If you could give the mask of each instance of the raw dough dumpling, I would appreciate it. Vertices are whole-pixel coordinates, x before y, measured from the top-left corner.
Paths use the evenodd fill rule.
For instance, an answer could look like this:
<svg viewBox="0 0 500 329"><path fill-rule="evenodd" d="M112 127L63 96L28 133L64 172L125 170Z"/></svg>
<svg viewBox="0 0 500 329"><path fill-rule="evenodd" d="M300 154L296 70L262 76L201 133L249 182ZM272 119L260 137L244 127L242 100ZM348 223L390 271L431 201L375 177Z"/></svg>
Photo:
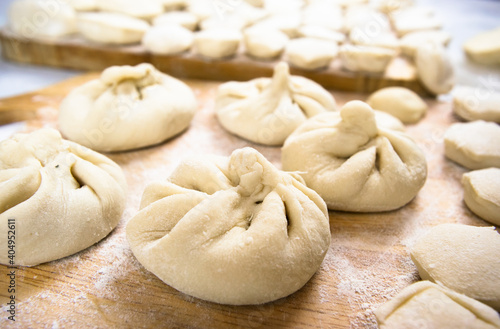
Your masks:
<svg viewBox="0 0 500 329"><path fill-rule="evenodd" d="M401 132L385 128L379 123L372 108L362 101L351 101L342 107L340 115L330 114L332 120L328 122L323 119L324 114L313 117L297 128L287 139L282 150L282 160L283 170L299 172L308 186L320 194L328 205L329 209L336 210L362 212L388 211L402 207L414 198L425 182L427 173L426 161L423 153L410 138Z"/></svg>
<svg viewBox="0 0 500 329"><path fill-rule="evenodd" d="M130 66L114 66L103 71L99 79L94 80L74 89L61 103L59 117L59 127L64 136L70 139L95 150L106 151L123 151L158 144L185 130L189 125L197 108L197 102L191 89L183 82L158 71L151 64L141 64L134 67Z"/></svg>
<svg viewBox="0 0 500 329"><path fill-rule="evenodd" d="M152 19L152 18L162 14L164 12L164 8L161 0L139 0L141 1L133 0L97 0L98 7L101 11L108 12L117 13L125 15L142 19Z"/></svg>
<svg viewBox="0 0 500 329"><path fill-rule="evenodd" d="M478 170L465 173L462 177L462 184L464 188L464 200L467 206L477 215L485 220L494 224L500 226L500 168L489 168L487 169Z"/></svg>
<svg viewBox="0 0 500 329"><path fill-rule="evenodd" d="M277 29L253 28L245 29L244 36L244 42L246 53L257 58L268 59L280 56L289 40L288 36L284 33Z"/></svg>
<svg viewBox="0 0 500 329"><path fill-rule="evenodd" d="M88 40L100 43L109 44L128 44L140 42L150 25L143 20L116 13L91 13L82 13L78 15L78 28L80 33Z"/></svg>
<svg viewBox="0 0 500 329"><path fill-rule="evenodd" d="M493 65L500 64L500 27L498 28L480 33L469 39L465 43L463 47L465 52L469 58L475 62L482 64L489 65Z"/></svg>
<svg viewBox="0 0 500 329"><path fill-rule="evenodd" d="M275 14L268 17L256 23L253 27L267 29L277 29L285 33L291 38L295 38L297 35L297 31L301 25L302 19L301 13L293 11L279 14Z"/></svg>
<svg viewBox="0 0 500 329"><path fill-rule="evenodd" d="M419 238L410 251L411 258L417 267L421 278L432 281L482 302L500 311L500 259L497 254L500 249L500 236L493 227L479 227L457 224L441 224L431 229L423 237Z"/></svg>
<svg viewBox="0 0 500 329"><path fill-rule="evenodd" d="M405 123L416 123L424 116L428 108L427 104L415 92L403 87L387 87L379 90L374 93L368 98L367 103L374 109L386 112L396 117Z"/></svg>
<svg viewBox="0 0 500 329"><path fill-rule="evenodd" d="M395 51L385 48L378 47L356 46L347 44L341 46L339 53L342 65L347 70L355 72L376 73L383 73L391 61L396 55Z"/></svg>
<svg viewBox="0 0 500 329"><path fill-rule="evenodd" d="M317 83L300 76L290 76L288 64L281 62L275 67L273 77L255 79L248 82L229 82L221 85L217 92L215 109L217 117L222 126L233 134L254 142L266 145L282 145L286 138L302 123L308 118L322 112L336 110L336 104L332 95Z"/></svg>
<svg viewBox="0 0 500 329"><path fill-rule="evenodd" d="M495 92L491 90L483 89L476 87L468 87L462 86L453 91L453 112L465 120L470 121L480 120L489 121L500 123L500 92Z"/></svg>
<svg viewBox="0 0 500 329"><path fill-rule="evenodd" d="M496 329L500 328L500 319L496 311L485 305L473 299L446 288L427 281L420 281L409 286L403 290L391 300L385 304L381 306L374 312L376 317L379 329Z"/></svg>
<svg viewBox="0 0 500 329"><path fill-rule="evenodd" d="M418 47L424 44L429 43L437 43L442 45L447 46L451 39L451 36L448 32L440 30L430 30L428 31L420 31L409 33L404 36L400 39L400 44L402 53L412 58L414 57Z"/></svg>
<svg viewBox="0 0 500 329"><path fill-rule="evenodd" d="M214 59L219 59L235 55L239 47L242 35L238 30L214 28L216 29L210 29L204 30L195 34L194 46L197 53L203 56Z"/></svg>
<svg viewBox="0 0 500 329"><path fill-rule="evenodd" d="M173 12L168 12L158 16L154 18L153 23L154 26L175 25L179 25L194 32L198 24L198 17L190 12L182 11L171 11Z"/></svg>
<svg viewBox="0 0 500 329"><path fill-rule="evenodd" d="M446 132L444 137L445 149L445 154L448 158L469 169L482 169L492 167L500 167L500 126L491 122L477 121L466 123L456 123L450 126Z"/></svg>
<svg viewBox="0 0 500 329"><path fill-rule="evenodd" d="M288 61L293 65L300 68L311 70L328 67L333 59L338 55L338 45L334 42L312 38L298 38L290 41L286 47L285 53Z"/></svg>
<svg viewBox="0 0 500 329"><path fill-rule="evenodd" d="M128 241L134 254L142 265L172 287L191 296L218 303L239 305L265 303L290 295L302 287L318 269L330 245L329 217L323 200L295 176L278 170L257 151L250 148L235 150L230 157L207 156L191 158L182 162L165 183L154 183L147 187L143 195L139 212L129 222L126 229Z"/></svg>
<svg viewBox="0 0 500 329"><path fill-rule="evenodd" d="M44 0L16 0L11 3L8 12L8 26L13 32L25 38L57 38L77 32L76 23L76 13L73 7L66 3L62 2L51 2Z"/></svg>
<svg viewBox="0 0 500 329"><path fill-rule="evenodd" d="M145 48L146 49L155 54L169 55L181 53L189 49L193 43L194 35L191 31L181 26L171 25L166 25L162 26L154 26L147 31L142 39L142 43Z"/></svg>
<svg viewBox="0 0 500 329"><path fill-rule="evenodd" d="M446 94L454 87L454 77L453 66L444 46L441 44L434 42L428 42L418 47L416 52L415 59L417 70L418 78L429 91L435 94Z"/></svg>
<svg viewBox="0 0 500 329"><path fill-rule="evenodd" d="M52 129L42 129L29 134L18 134L0 144L0 264L10 264L7 247L7 234L9 219L15 220L15 228L16 234L15 265L32 266L69 256L94 244L110 233L118 224L125 206L126 184L122 171L118 165L106 157L78 144L62 139L59 133Z"/></svg>

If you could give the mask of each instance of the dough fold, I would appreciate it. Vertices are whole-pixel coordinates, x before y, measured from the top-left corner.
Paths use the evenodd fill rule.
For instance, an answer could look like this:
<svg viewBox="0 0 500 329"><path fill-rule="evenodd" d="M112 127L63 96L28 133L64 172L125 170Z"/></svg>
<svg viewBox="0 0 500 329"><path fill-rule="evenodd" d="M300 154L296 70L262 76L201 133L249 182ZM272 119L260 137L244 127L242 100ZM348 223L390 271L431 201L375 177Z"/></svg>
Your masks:
<svg viewBox="0 0 500 329"><path fill-rule="evenodd" d="M0 144L0 252L0 264L9 264L7 248L7 232L9 219L14 219L16 235L15 265L31 266L68 256L86 248L99 241L115 228L121 217L125 205L126 183L120 167L108 158L78 144L62 139L59 133L52 129L42 129L29 134L18 134Z"/></svg>
<svg viewBox="0 0 500 329"><path fill-rule="evenodd" d="M225 129L236 135L256 143L268 145L281 145L290 134L302 123L308 118L323 112L336 110L336 103L332 95L317 83L303 77L290 75L288 65L282 61L275 68L273 77L255 79L248 82L229 82L220 86L217 93L215 109L218 120Z"/></svg>
<svg viewBox="0 0 500 329"><path fill-rule="evenodd" d="M192 120L197 107L197 102L191 89L181 81L158 71L150 64L142 64L135 66L114 66L103 71L100 78L89 82L73 90L61 103L59 117L59 127L63 135L69 139L98 151L118 151L129 150L157 144L162 142L186 129Z"/></svg>
<svg viewBox="0 0 500 329"><path fill-rule="evenodd" d="M174 171L167 182L152 184L145 189L139 212L127 224L127 237L133 252L141 264L169 285L182 292L206 300L224 304L260 304L284 297L300 289L318 269L329 247L330 235L327 209L322 199L293 175L279 171L258 152L250 148L235 150L230 157L198 157L185 160Z"/></svg>
<svg viewBox="0 0 500 329"><path fill-rule="evenodd" d="M310 119L300 126L286 141L282 150L283 170L299 172L308 186L320 194L326 202L329 209L360 212L386 211L399 208L411 201L425 183L427 172L425 156L412 139L403 133L392 129L385 128L380 119L376 119L375 113L369 105L360 101L350 101L337 113L328 113L319 115Z"/></svg>

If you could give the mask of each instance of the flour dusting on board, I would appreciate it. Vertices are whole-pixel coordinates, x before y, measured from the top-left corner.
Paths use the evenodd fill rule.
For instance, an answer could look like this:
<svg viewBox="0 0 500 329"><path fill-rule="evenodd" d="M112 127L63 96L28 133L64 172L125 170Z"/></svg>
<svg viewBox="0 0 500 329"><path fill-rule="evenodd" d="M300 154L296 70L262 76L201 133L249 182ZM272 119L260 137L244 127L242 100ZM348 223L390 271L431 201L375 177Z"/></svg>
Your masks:
<svg viewBox="0 0 500 329"><path fill-rule="evenodd" d="M377 307L396 295L402 289L418 279L415 268L408 255L398 256L392 253L383 253L372 258L364 256L360 260L360 255L345 247L332 245L322 265L322 271L331 277L331 281L338 282L335 295L326 294L327 289L323 289L321 296L322 302L330 302L334 300L346 300L350 309L347 314L352 328L378 328L373 312Z"/></svg>

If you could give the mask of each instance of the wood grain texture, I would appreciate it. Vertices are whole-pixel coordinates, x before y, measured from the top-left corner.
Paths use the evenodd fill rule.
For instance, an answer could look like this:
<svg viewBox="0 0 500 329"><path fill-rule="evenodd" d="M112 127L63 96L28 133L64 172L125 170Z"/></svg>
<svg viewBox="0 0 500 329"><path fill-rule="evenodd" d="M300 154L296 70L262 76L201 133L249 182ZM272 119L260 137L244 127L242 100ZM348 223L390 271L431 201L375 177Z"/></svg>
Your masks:
<svg viewBox="0 0 500 329"><path fill-rule="evenodd" d="M112 65L136 65L143 62L150 62L160 70L179 78L203 79L224 81L229 80L245 81L257 77L271 76L277 60L269 61L260 61L244 55L242 49L236 57L222 60L208 60L190 52L176 56L168 56L152 54L146 51L141 45L123 46L106 46L88 42L78 36L68 37L58 40L39 40L22 38L4 28L0 33L0 39L3 57L9 60L24 63L93 71L100 71ZM342 69L339 59L333 61L328 69L311 71L291 67L291 73L304 76L319 83L328 89L353 92L369 93L388 86L404 86L423 96L431 96L430 92L424 88L417 78L415 67L411 62L403 57L397 57L389 66L384 74L364 74L348 72Z"/></svg>
<svg viewBox="0 0 500 329"><path fill-rule="evenodd" d="M7 266L0 266L0 328L7 328L277 328L377 328L372 311L418 278L417 271L410 259L407 248L421 234L431 227L441 223L455 222L474 225L490 225L473 215L463 204L460 179L465 170L444 158L442 137L449 124L458 120L451 114L451 104L429 100L430 111L420 123L408 127L408 132L422 148L428 160L429 174L427 182L414 201L403 208L392 212L368 214L329 212L332 238L331 246L320 269L304 287L290 296L268 304L255 306L230 306L214 304L184 295L165 284L141 266L130 251L125 235L126 222L138 211L142 191L149 183L165 179L184 156L204 153L228 155L235 149L246 146L253 146L280 169L280 147L267 147L250 143L226 132L216 120L213 109L214 97L218 83L188 80L197 96L200 106L190 127L186 132L160 145L131 152L107 154L123 168L129 185L127 207L117 228L107 237L95 245L70 257L33 267L16 269L16 284L17 316L15 324L7 319ZM34 97L45 99L45 107L35 112L35 117L27 123L27 130L31 131L44 126L57 127L57 104L71 88L96 75L90 75L65 82L55 87L18 97L11 105L20 109L39 106L31 103ZM349 100L365 99L366 95L335 92L334 95L340 105Z"/></svg>

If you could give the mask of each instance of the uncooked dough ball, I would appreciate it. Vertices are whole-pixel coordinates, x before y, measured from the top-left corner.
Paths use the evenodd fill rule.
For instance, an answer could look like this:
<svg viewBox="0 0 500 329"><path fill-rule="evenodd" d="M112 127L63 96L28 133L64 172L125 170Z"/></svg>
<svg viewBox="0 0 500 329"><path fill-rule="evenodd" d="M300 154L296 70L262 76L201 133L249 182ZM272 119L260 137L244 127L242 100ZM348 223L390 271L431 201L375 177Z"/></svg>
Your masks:
<svg viewBox="0 0 500 329"><path fill-rule="evenodd" d="M494 123L482 121L475 121L467 123L456 123L450 126L446 132L444 137L445 149L445 154L448 158L469 169L482 169L492 167L500 167L500 126Z"/></svg>
<svg viewBox="0 0 500 329"><path fill-rule="evenodd" d="M291 40L287 45L285 52L288 61L293 65L300 68L311 70L325 68L329 66L331 62L338 54L338 45L334 42L312 38L299 38Z"/></svg>
<svg viewBox="0 0 500 329"><path fill-rule="evenodd" d="M143 36L149 28L149 24L142 20L124 15L115 13L106 13L94 12L79 14L77 23L79 31L85 38L91 41L107 44L128 44L140 42Z"/></svg>
<svg viewBox="0 0 500 329"><path fill-rule="evenodd" d="M393 24L395 30L400 37L412 32L430 30L439 30L442 26L442 22L434 16L434 12L430 9L423 7L415 6L411 6L391 13L391 17Z"/></svg>
<svg viewBox="0 0 500 329"><path fill-rule="evenodd" d="M287 139L282 150L282 158L283 170L299 172L308 186L320 194L328 205L329 209L336 210L362 212L387 211L402 207L413 199L425 183L427 172L426 160L422 152L414 142L404 133L383 127L376 119L373 109L368 105L360 101L350 101L342 108L339 115L333 114L321 114L310 119L296 129ZM332 118L329 122L322 118L328 115Z"/></svg>
<svg viewBox="0 0 500 329"><path fill-rule="evenodd" d="M8 27L15 33L25 38L57 38L77 32L76 23L76 13L73 7L66 3L53 1L39 0L16 0L11 3L8 12Z"/></svg>
<svg viewBox="0 0 500 329"><path fill-rule="evenodd" d="M408 286L391 300L374 311L379 329L422 329L426 328L439 329L496 329L500 328L500 319L497 312L486 305L466 296L436 284L426 281L421 281Z"/></svg>
<svg viewBox="0 0 500 329"><path fill-rule="evenodd" d="M454 73L451 61L443 45L435 42L428 42L418 47L416 52L415 59L417 70L418 78L429 91L435 94L446 94L454 87Z"/></svg>
<svg viewBox="0 0 500 329"><path fill-rule="evenodd" d="M246 53L256 58L267 59L278 57L283 51L289 40L288 36L284 33L276 29L250 28L244 31L244 44Z"/></svg>
<svg viewBox="0 0 500 329"><path fill-rule="evenodd" d="M286 138L302 123L308 118L322 112L336 110L336 104L332 95L317 83L300 76L290 76L288 64L281 62L275 67L273 77L255 79L248 82L229 82L221 85L217 92L215 109L217 117L222 126L233 134L254 142L266 145L282 145Z"/></svg>
<svg viewBox="0 0 500 329"><path fill-rule="evenodd" d="M194 46L197 53L203 56L214 59L219 59L235 55L239 47L242 36L238 30L214 28L216 29L210 29L204 30L195 34Z"/></svg>
<svg viewBox="0 0 500 329"><path fill-rule="evenodd" d="M188 50L193 43L194 35L191 31L181 26L171 25L166 25L164 26L155 26L149 29L145 34L142 40L143 46L152 53L166 55L178 54Z"/></svg>
<svg viewBox="0 0 500 329"><path fill-rule="evenodd" d="M489 65L493 65L500 64L500 27L495 29L491 30L480 33L469 39L465 42L463 47L465 52L469 58L475 62L482 64Z"/></svg>
<svg viewBox="0 0 500 329"><path fill-rule="evenodd" d="M94 80L74 89L61 103L59 117L59 128L66 137L90 148L102 151L123 151L158 144L179 133L188 127L197 108L197 102L191 89L181 81L158 71L150 64L141 64L134 67L130 66L114 66L103 71L99 79Z"/></svg>
<svg viewBox="0 0 500 329"><path fill-rule="evenodd" d="M190 12L184 11L171 11L173 12L168 12L158 16L154 18L153 23L154 26L175 25L179 25L194 32L198 24L198 17Z"/></svg>
<svg viewBox="0 0 500 329"><path fill-rule="evenodd" d="M129 222L126 229L128 241L134 254L142 265L172 287L186 294L217 303L238 305L266 303L289 295L301 288L319 268L330 244L329 219L326 206L321 198L293 175L278 170L257 151L250 148L235 150L230 157L206 156L186 159L174 171L167 182L150 184L144 192L139 212Z"/></svg>
<svg viewBox="0 0 500 329"><path fill-rule="evenodd" d="M374 109L386 112L396 117L405 123L416 123L424 116L428 108L427 104L415 92L403 87L387 87L379 90L374 93L368 98L367 103Z"/></svg>
<svg viewBox="0 0 500 329"><path fill-rule="evenodd" d="M414 57L418 47L423 44L430 43L437 43L442 45L447 46L451 39L451 36L448 32L440 30L429 30L427 31L420 31L409 33L404 36L400 39L401 52L406 55L412 58Z"/></svg>
<svg viewBox="0 0 500 329"><path fill-rule="evenodd" d="M377 47L357 46L345 44L347 45L341 45L339 53L342 65L347 70L355 72L376 73L383 73L396 54L394 51L386 48Z"/></svg>
<svg viewBox="0 0 500 329"><path fill-rule="evenodd" d="M126 184L122 171L118 165L106 157L78 144L62 139L59 133L52 129L42 129L29 134L18 134L0 143L0 264L31 266L69 256L94 244L110 233L118 224L125 206ZM8 225L15 223L15 255L14 264L10 263L7 237Z"/></svg>
<svg viewBox="0 0 500 329"><path fill-rule="evenodd" d="M491 227L479 227L457 224L441 224L429 230L427 234L417 240L410 252L411 257L418 269L420 277L425 280L431 280L458 292L480 301L500 311L500 259L497 254L500 249L500 235Z"/></svg>
<svg viewBox="0 0 500 329"><path fill-rule="evenodd" d="M463 175L462 180L462 184L464 188L464 200L467 206L478 216L500 227L500 168L488 168L469 172Z"/></svg>
<svg viewBox="0 0 500 329"><path fill-rule="evenodd" d="M500 123L500 93L491 90L483 89L476 87L468 87L462 86L453 91L453 112L465 120L470 121L480 120L489 121Z"/></svg>

